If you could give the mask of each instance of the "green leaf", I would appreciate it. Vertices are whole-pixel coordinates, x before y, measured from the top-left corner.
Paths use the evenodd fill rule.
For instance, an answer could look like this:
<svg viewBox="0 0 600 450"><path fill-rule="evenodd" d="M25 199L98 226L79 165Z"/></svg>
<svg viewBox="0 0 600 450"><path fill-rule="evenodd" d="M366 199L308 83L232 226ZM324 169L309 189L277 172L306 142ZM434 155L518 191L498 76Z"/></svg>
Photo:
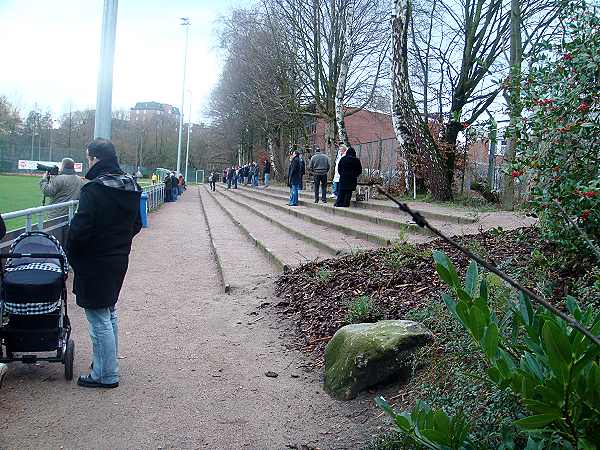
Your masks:
<svg viewBox="0 0 600 450"><path fill-rule="evenodd" d="M533 308L531 303L527 296L521 291L519 297L519 311L524 323L527 327L531 326L532 321L533 317Z"/></svg>
<svg viewBox="0 0 600 450"><path fill-rule="evenodd" d="M436 269L441 279L451 287L453 287L454 283L449 271L443 266L439 264L436 264Z"/></svg>
<svg viewBox="0 0 600 450"><path fill-rule="evenodd" d="M571 296L567 296L566 299L566 305L568 310L577 320L581 320L581 311L579 307L575 298Z"/></svg>
<svg viewBox="0 0 600 450"><path fill-rule="evenodd" d="M549 413L530 416L522 419L517 420L513 423L518 426L524 430L535 430L543 428L548 425L555 421L560 419L561 415L555 412L556 413Z"/></svg>
<svg viewBox="0 0 600 450"><path fill-rule="evenodd" d="M398 428L407 432L411 432L413 429L413 427L409 417L406 416L408 415L402 414L397 414L394 418L394 420Z"/></svg>
<svg viewBox="0 0 600 450"><path fill-rule="evenodd" d="M446 255L442 252L436 250L432 252L432 254L435 262L440 265L446 269L449 275L451 281L448 283L453 286L457 286L460 284L458 275L452 263Z"/></svg>
<svg viewBox="0 0 600 450"><path fill-rule="evenodd" d="M473 298L476 294L476 289L479 276L478 273L478 267L476 261L471 261L469 266L467 272L465 280L465 289L468 294Z"/></svg>
<svg viewBox="0 0 600 450"><path fill-rule="evenodd" d="M442 298L447 307L452 314L456 317L458 317L457 314L456 309L457 305L455 300L449 295L449 294L446 293L442 294Z"/></svg>
<svg viewBox="0 0 600 450"><path fill-rule="evenodd" d="M560 368L555 365L559 362L562 370L567 370L572 361L572 355L569 340L563 329L556 324L553 320L547 320L544 324L542 330L544 345L552 364L553 361L556 369Z"/></svg>
<svg viewBox="0 0 600 450"><path fill-rule="evenodd" d="M480 286L480 290L479 297L481 301L487 304L488 303L489 293L488 285L486 280L485 278L481 280Z"/></svg>
<svg viewBox="0 0 600 450"><path fill-rule="evenodd" d="M492 324L485 328L483 340L483 345L485 353L489 360L493 360L497 352L498 346L498 328L496 324L492 323Z"/></svg>

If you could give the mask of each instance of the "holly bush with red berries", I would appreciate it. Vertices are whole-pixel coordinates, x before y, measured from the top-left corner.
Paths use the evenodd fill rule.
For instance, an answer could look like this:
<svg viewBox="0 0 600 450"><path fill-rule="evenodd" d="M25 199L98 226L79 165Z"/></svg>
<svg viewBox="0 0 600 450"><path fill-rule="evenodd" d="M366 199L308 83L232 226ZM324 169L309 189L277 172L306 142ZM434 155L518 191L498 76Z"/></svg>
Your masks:
<svg viewBox="0 0 600 450"><path fill-rule="evenodd" d="M523 105L525 114L518 126L521 138L518 147L518 156L511 171L513 177L518 177L527 172L531 181L531 203L541 219L542 229L550 240L573 252L590 251L579 233L568 222L554 201L558 201L569 216L597 245L600 238L600 11L580 1L572 2L564 3L563 12L564 35L558 43L549 42L544 44L531 63L529 73L523 75Z"/></svg>

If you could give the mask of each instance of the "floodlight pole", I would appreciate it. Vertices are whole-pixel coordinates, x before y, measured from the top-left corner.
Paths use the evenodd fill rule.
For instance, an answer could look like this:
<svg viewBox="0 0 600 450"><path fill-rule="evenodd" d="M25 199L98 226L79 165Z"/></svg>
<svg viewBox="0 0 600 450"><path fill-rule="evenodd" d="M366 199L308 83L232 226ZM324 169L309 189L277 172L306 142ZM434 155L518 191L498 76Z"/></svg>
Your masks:
<svg viewBox="0 0 600 450"><path fill-rule="evenodd" d="M177 173L180 173L181 165L181 149L182 143L183 121L183 113L185 97L186 74L187 58L188 45L189 35L189 28L190 22L189 18L181 18L181 25L186 27L185 51L184 52L183 76L182 89L182 95L180 113L179 135L178 138L177 161Z"/></svg>
<svg viewBox="0 0 600 450"><path fill-rule="evenodd" d="M191 121L192 99L192 92L188 91L190 95L189 98L189 112L188 119L187 142L186 154L185 167L185 173L184 177L186 184L188 181L188 167L189 157L190 137Z"/></svg>
<svg viewBox="0 0 600 450"><path fill-rule="evenodd" d="M94 138L100 138L111 139L112 100L113 69L116 34L116 29L118 0L104 0L104 8L102 24L100 63L97 88L97 98L95 116L95 121Z"/></svg>

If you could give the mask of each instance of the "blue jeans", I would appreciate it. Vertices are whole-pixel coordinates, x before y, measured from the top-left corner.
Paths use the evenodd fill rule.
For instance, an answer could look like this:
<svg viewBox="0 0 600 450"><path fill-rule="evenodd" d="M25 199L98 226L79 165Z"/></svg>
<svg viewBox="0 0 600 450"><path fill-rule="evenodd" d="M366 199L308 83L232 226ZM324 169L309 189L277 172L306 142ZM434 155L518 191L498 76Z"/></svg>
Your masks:
<svg viewBox="0 0 600 450"><path fill-rule="evenodd" d="M298 199L299 185L292 185L290 188L290 196L289 205L296 206L298 205Z"/></svg>
<svg viewBox="0 0 600 450"><path fill-rule="evenodd" d="M264 180L265 186L269 186L270 180L270 175L269 173L265 173L264 176Z"/></svg>
<svg viewBox="0 0 600 450"><path fill-rule="evenodd" d="M252 185L255 187L257 187L259 183L258 175L254 175L253 177L253 181Z"/></svg>
<svg viewBox="0 0 600 450"><path fill-rule="evenodd" d="M338 190L339 182L335 182L334 180L332 187L332 191L333 193L337 198L338 194Z"/></svg>
<svg viewBox="0 0 600 450"><path fill-rule="evenodd" d="M89 332L93 348L93 367L91 376L95 381L106 384L111 384L119 381L118 354L118 325L116 309L112 307L113 308L85 309L85 313L89 324Z"/></svg>
<svg viewBox="0 0 600 450"><path fill-rule="evenodd" d="M173 186L172 191L173 200L176 201L178 197L178 187L174 187Z"/></svg>

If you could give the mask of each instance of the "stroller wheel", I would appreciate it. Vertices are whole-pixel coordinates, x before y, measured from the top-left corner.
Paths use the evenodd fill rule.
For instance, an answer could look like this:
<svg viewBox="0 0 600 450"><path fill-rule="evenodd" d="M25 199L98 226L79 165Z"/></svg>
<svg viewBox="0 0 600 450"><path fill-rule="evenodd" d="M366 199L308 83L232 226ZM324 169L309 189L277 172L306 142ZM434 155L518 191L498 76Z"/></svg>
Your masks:
<svg viewBox="0 0 600 450"><path fill-rule="evenodd" d="M65 353L63 359L63 363L65 366L65 378L69 381L73 379L73 374L74 354L75 346L73 340L69 339Z"/></svg>

